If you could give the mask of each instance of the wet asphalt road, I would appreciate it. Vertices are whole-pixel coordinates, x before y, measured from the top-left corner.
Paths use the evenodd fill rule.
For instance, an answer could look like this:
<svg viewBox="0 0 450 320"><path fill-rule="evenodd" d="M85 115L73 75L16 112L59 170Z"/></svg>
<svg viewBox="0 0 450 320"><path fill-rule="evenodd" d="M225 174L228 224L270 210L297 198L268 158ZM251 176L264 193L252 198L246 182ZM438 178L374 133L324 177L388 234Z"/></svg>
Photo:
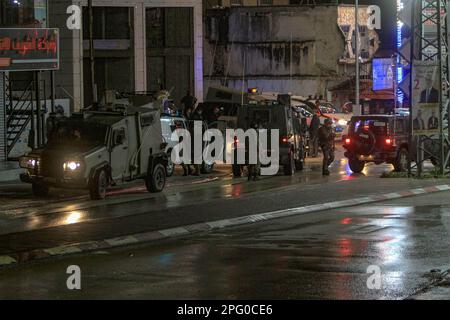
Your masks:
<svg viewBox="0 0 450 320"><path fill-rule="evenodd" d="M391 170L391 165L376 166L370 164L362 175L354 175L349 171L341 153L338 161L333 165L331 177L321 176L320 159L311 159L304 171L292 177L281 176L267 177L255 182L248 182L245 178L233 179L230 175L230 167L220 167L214 174L198 178L177 176L169 180L168 188L162 194L148 194L141 183L131 184L124 188L111 190L106 201L90 201L85 193L62 190L52 190L50 197L43 199L32 198L30 186L25 184L0 186L0 255L7 255L77 243L126 236L132 234L219 220L319 203L352 198L354 195L361 196L400 190L428 184L437 184L433 181L423 182L412 182L379 178L382 172Z"/></svg>
<svg viewBox="0 0 450 320"><path fill-rule="evenodd" d="M212 175L195 178L186 178L179 176L170 179L168 187L162 194L148 194L141 183L130 184L126 188L111 190L106 201L90 201L85 193L62 190L52 190L50 197L43 199L32 198L30 186L25 184L15 185L8 184L0 186L0 255L20 254L27 251L96 240L101 240L133 234L206 222L314 204L363 196L402 190L420 186L435 185L436 181L413 181L398 179L379 179L382 172L392 170L390 165L369 165L361 176L351 174L340 152L330 177L321 176L320 159L310 159L304 171L292 177L281 176L267 177L255 182L248 182L245 178L234 179L230 176L229 167L221 167Z"/></svg>
<svg viewBox="0 0 450 320"><path fill-rule="evenodd" d="M448 221L448 192L435 195L350 209L330 211L283 219L165 242L89 254L83 256L34 262L9 269L0 269L0 298L307 298L405 298L433 282L423 274L449 264ZM219 167L214 174L197 178L175 177L169 180L168 188L161 194L151 195L138 183L111 190L106 201L90 201L85 193L60 190L54 190L48 199L36 199L31 196L30 186L21 184L0 184L0 255L14 255L26 251L121 236L302 206L446 183L446 180L379 179L380 174L393 168L388 165L369 165L362 175L352 175L340 152L330 177L321 176L320 159L309 160L305 170L292 177L278 176L264 178L256 182L247 182L245 178L232 180L227 167ZM83 292L68 292L65 286L66 268L71 263L83 267ZM365 284L367 267L372 264L380 266L383 272L383 290L368 290Z"/></svg>
<svg viewBox="0 0 450 320"><path fill-rule="evenodd" d="M440 272L429 272L438 269L445 270L450 268L450 192L436 194L385 202L374 205L326 211L227 229L215 232L164 242L93 253L88 255L67 257L56 260L38 262L0 271L0 298L105 299L114 298L133 299L408 299L419 292L431 290ZM69 291L66 287L66 268L70 265L79 265L82 273L82 291ZM379 267L382 275L381 289L370 290L367 286L367 268L372 265ZM450 290L440 297L450 299Z"/></svg>

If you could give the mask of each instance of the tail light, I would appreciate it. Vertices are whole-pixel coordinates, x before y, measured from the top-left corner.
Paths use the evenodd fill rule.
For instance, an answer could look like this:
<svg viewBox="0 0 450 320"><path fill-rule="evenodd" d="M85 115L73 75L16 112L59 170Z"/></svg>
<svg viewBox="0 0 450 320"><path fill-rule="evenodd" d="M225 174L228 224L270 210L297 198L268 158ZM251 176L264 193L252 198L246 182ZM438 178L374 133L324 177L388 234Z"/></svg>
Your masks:
<svg viewBox="0 0 450 320"><path fill-rule="evenodd" d="M239 139L236 137L234 137L234 145L236 149L239 145Z"/></svg>
<svg viewBox="0 0 450 320"><path fill-rule="evenodd" d="M345 140L345 144L348 145L352 144L351 143L351 139L350 138L346 138Z"/></svg>
<svg viewBox="0 0 450 320"><path fill-rule="evenodd" d="M280 138L280 142L283 143L287 143L291 140L292 136L293 135L288 135L286 136L281 136Z"/></svg>
<svg viewBox="0 0 450 320"><path fill-rule="evenodd" d="M385 140L385 144L389 146L392 145L393 145L393 139L389 138L386 138Z"/></svg>

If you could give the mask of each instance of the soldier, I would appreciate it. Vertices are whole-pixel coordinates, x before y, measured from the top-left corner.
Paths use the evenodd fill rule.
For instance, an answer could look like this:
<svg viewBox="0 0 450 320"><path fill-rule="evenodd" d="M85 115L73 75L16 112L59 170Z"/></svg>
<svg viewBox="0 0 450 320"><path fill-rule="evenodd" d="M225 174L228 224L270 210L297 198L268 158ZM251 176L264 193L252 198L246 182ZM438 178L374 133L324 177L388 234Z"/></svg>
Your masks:
<svg viewBox="0 0 450 320"><path fill-rule="evenodd" d="M188 115L187 117L189 121L189 130L191 134L191 137L194 137L194 130L195 122L199 121L203 121L203 117L202 110L201 108L197 108L194 112L192 109L188 109ZM201 169L202 165L200 164L193 164L191 165L187 164L183 166L184 174L185 177L187 175L200 176L201 172ZM194 153L195 144L191 144L191 158L193 162L195 160ZM192 166L194 169L193 171L191 168Z"/></svg>
<svg viewBox="0 0 450 320"><path fill-rule="evenodd" d="M190 90L188 90L185 97L182 98L181 103L183 106L183 113L186 115L188 109L194 110L194 107L197 102L197 99L191 94Z"/></svg>
<svg viewBox="0 0 450 320"><path fill-rule="evenodd" d="M197 121L202 121L204 120L203 111L201 107L197 107L194 112L193 112L190 120Z"/></svg>
<svg viewBox="0 0 450 320"><path fill-rule="evenodd" d="M311 121L309 130L310 136L310 144L311 156L314 158L318 156L318 133L320 125L320 119L318 114L320 111L319 106L320 108L320 102L316 100L316 105L315 107L314 114Z"/></svg>
<svg viewBox="0 0 450 320"><path fill-rule="evenodd" d="M319 144L322 150L323 154L323 175L326 176L330 175L329 167L334 160L334 143L335 135L333 131L332 124L333 123L331 119L327 118L324 123L324 125L319 128L318 133Z"/></svg>
<svg viewBox="0 0 450 320"><path fill-rule="evenodd" d="M251 127L256 130L257 144L257 163L255 164L249 164L248 167L248 181L253 180L254 181L258 180L258 176L260 175L260 168L261 166L259 157L260 153L260 151L259 130L264 128L263 127L260 119L257 119L252 125ZM247 143L246 147L246 151L248 159L250 159L249 148L250 147Z"/></svg>

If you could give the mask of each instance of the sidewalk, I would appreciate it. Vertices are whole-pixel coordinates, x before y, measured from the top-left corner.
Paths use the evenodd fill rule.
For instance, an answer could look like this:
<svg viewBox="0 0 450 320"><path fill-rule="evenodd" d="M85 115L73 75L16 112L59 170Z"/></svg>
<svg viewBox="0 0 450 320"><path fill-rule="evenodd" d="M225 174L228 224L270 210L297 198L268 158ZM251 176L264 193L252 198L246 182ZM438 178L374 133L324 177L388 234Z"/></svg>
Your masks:
<svg viewBox="0 0 450 320"><path fill-rule="evenodd" d="M25 171L21 168L20 169L18 162L14 161L9 161L5 163L4 162L0 162L0 182L5 182L20 181L19 175L23 172Z"/></svg>

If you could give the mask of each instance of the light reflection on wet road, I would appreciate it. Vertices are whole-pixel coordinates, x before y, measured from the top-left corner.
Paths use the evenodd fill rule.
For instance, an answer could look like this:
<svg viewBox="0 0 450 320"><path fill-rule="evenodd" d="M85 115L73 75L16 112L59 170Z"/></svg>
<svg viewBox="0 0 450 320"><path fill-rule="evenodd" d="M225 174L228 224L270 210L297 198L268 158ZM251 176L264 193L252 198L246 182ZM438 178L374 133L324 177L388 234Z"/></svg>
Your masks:
<svg viewBox="0 0 450 320"><path fill-rule="evenodd" d="M0 255L20 254L28 251L62 246L76 243L102 240L200 223L240 217L257 213L261 213L316 204L326 201L335 201L379 193L391 192L437 184L433 181L410 181L398 179L379 179L380 174L393 168L389 165L368 165L364 174L354 175L348 171L347 162L339 152L330 177L322 177L321 172L321 158L309 159L305 170L292 177L281 176L265 177L255 182L249 182L244 178L232 179L229 167L223 166L212 176L197 178L176 176L170 180L169 186L162 194L150 194L144 192L141 184L133 184L124 189L113 189L114 194L104 201L89 201L85 195L64 190L54 190L48 199L38 200L32 198L30 185L13 186L9 185L0 186ZM209 179L207 183L199 183L205 179Z"/></svg>
<svg viewBox="0 0 450 320"><path fill-rule="evenodd" d="M267 299L400 299L408 297L431 283L428 271L450 265L450 209L449 192L435 194L386 202L376 205L355 207L281 219L184 238L167 242L114 250L21 267L0 272L0 298L151 298L156 299L173 298L196 299L234 298ZM65 269L72 264L80 265L83 273L83 291L71 292L65 289L66 274ZM380 266L382 274L382 288L378 290L367 289L367 268L371 265Z"/></svg>
<svg viewBox="0 0 450 320"><path fill-rule="evenodd" d="M87 196L77 191L54 190L49 198L42 200L32 198L30 186L25 184L0 186L0 234L19 232L67 225L95 220L117 218L148 213L223 199L239 198L246 195L272 190L294 189L316 186L323 183L341 182L369 177L378 177L385 171L391 170L391 165L378 166L368 165L363 175L354 175L347 169L347 163L345 159L336 162L332 169L332 177L323 178L320 171L320 159L312 159L303 172L291 177L287 177L280 175L273 177L265 177L256 182L247 182L245 178L237 179L232 179L229 173L229 167L221 167L217 173L220 178L206 177L201 177L212 182L197 184L178 176L169 183L169 187L163 194L148 194L140 184L133 184L128 187L111 191L108 199L104 201L89 201Z"/></svg>

